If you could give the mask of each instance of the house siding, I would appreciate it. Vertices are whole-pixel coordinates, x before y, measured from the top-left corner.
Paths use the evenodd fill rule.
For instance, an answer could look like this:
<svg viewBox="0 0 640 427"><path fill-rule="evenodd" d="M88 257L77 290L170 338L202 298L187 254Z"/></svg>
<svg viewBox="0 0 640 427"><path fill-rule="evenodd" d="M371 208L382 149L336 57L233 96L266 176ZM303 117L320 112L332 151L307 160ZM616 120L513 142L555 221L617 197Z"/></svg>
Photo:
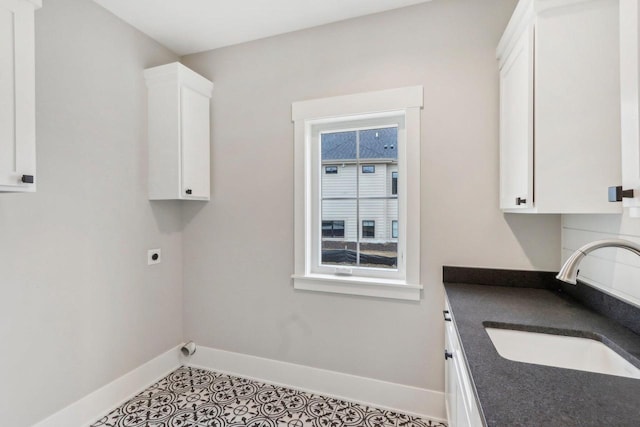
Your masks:
<svg viewBox="0 0 640 427"><path fill-rule="evenodd" d="M360 165L352 164L338 164L338 174L325 174L325 166L337 164L330 162L323 163L321 173L321 186L323 198L349 197L354 199L338 200L322 200L322 220L336 220L345 221L345 239L333 238L329 240L344 240L350 242L355 242L362 227L362 221L369 220L375 221L375 238L362 238L361 241L371 243L385 243L398 240L391 238L391 224L393 220L398 220L398 204L397 199L368 199L360 200L359 210L360 221L357 217L358 210L355 198L358 194L358 179L357 174L359 174L360 197L385 197L392 196L392 172L398 172L398 164L388 163L368 163L364 160ZM368 165L375 164L375 173L362 173L362 165Z"/></svg>

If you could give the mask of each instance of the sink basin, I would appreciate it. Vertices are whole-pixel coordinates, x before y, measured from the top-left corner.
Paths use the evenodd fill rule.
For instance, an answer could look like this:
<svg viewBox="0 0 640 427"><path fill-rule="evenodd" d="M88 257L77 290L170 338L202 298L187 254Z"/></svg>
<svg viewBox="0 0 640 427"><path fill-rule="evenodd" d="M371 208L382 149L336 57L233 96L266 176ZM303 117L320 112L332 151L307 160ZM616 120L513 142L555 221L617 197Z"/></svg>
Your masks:
<svg viewBox="0 0 640 427"><path fill-rule="evenodd" d="M605 374L640 379L640 370L601 342L592 339L506 329L486 327L487 332L500 356L515 361Z"/></svg>

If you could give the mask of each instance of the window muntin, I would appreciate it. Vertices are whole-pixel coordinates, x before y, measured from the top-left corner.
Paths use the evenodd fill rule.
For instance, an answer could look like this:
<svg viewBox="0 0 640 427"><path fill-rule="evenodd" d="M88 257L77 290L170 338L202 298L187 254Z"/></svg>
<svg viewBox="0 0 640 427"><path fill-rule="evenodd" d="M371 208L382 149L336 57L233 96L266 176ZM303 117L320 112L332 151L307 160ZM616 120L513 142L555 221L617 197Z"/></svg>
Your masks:
<svg viewBox="0 0 640 427"><path fill-rule="evenodd" d="M387 124L372 126L369 121L351 123L318 132L317 144L318 160L317 170L325 170L330 165L340 164L340 175L329 176L325 173L319 176L319 199L322 230L314 231L319 234L319 268L330 266L367 269L373 268L394 271L398 270L398 239L391 239L390 220L398 220L398 199L396 195L389 195L385 182L391 170L398 171L398 117ZM325 228L326 222L340 217L345 218L347 230L341 240L329 235L329 231ZM373 174L360 177L359 171ZM381 226L376 231L376 222Z"/></svg>

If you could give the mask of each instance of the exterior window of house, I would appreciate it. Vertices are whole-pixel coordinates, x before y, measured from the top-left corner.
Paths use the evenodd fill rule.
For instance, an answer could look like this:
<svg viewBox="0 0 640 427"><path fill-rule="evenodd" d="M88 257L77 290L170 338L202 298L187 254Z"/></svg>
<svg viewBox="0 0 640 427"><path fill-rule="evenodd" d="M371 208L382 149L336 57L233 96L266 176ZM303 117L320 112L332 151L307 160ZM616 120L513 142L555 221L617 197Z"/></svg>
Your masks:
<svg viewBox="0 0 640 427"><path fill-rule="evenodd" d="M420 112L422 105L422 87L403 88L292 103L295 141L295 175L294 179L295 237L294 288L299 289L415 300L420 299L420 178ZM398 181L398 173L409 178ZM390 192L388 181L390 175L392 180Z"/></svg>
<svg viewBox="0 0 640 427"><path fill-rule="evenodd" d="M363 165L362 168L362 173L364 174L371 173L375 173L375 165Z"/></svg>
<svg viewBox="0 0 640 427"><path fill-rule="evenodd" d="M325 173L328 174L337 174L338 172L338 167L336 166L326 166L325 169Z"/></svg>
<svg viewBox="0 0 640 427"><path fill-rule="evenodd" d="M345 234L345 221L340 221L333 220L331 221L322 221L322 237L331 238L343 238Z"/></svg>
<svg viewBox="0 0 640 427"><path fill-rule="evenodd" d="M391 123L381 126L371 127L368 122L352 122L344 129L324 129L319 131L318 146L319 155L317 161L326 172L326 163L339 162L344 165L338 178L325 179L320 176L320 202L322 221L322 227L320 243L320 267L376 268L394 270L398 268L397 242L382 238L376 239L375 222L387 223L388 219L397 217L398 207L398 198L387 194L384 182L386 173L361 179L356 172L360 169L364 173L375 173L376 164L362 164L374 160L380 169L396 167L398 163L398 125ZM352 224L361 224L360 235L355 226L352 234L343 235L345 244L337 245L325 227L328 219L343 216ZM368 240L364 246L361 239Z"/></svg>
<svg viewBox="0 0 640 427"><path fill-rule="evenodd" d="M392 180L391 185L392 189L391 194L393 195L397 195L398 181L398 172L392 172Z"/></svg>
<svg viewBox="0 0 640 427"><path fill-rule="evenodd" d="M362 237L365 238L374 238L375 236L375 221L367 220L363 220L362 223Z"/></svg>

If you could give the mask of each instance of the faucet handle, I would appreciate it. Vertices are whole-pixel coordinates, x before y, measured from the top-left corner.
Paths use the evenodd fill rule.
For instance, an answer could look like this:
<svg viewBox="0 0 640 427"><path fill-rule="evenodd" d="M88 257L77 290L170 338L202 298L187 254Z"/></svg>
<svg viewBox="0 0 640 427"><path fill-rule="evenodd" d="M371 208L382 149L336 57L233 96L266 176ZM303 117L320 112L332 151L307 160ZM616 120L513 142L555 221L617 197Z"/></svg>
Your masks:
<svg viewBox="0 0 640 427"><path fill-rule="evenodd" d="M623 198L634 198L634 190L623 190L623 186L617 186L613 187L608 187L608 202L619 202L623 200Z"/></svg>

